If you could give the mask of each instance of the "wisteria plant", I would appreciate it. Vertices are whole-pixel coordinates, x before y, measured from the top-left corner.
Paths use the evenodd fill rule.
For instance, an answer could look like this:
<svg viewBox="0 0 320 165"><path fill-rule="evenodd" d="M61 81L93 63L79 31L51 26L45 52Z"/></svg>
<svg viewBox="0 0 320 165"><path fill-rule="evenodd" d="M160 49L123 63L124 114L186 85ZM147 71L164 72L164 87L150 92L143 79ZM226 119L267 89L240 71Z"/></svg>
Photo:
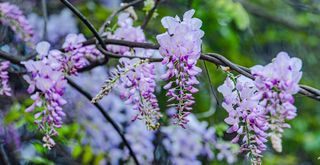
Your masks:
<svg viewBox="0 0 320 165"><path fill-rule="evenodd" d="M156 12L161 0L144 0L145 21L139 26L138 16L133 7L143 0L139 0L124 4L107 18L98 32L92 23L67 0L60 0L65 7L60 14L55 14L41 21L42 17L34 13L26 17L17 5L6 2L0 2L0 25L11 30L21 44L25 44L25 55L11 55L13 51L5 51L0 44L0 91L1 99L19 96L12 82L13 78L22 77L19 83L29 86L23 91L29 94L32 101L23 111L33 114L34 122L41 134L43 147L50 150L62 144L59 138L62 129L76 122L84 136L75 143L68 143L64 145L74 150L81 145L91 145L94 155L102 155L99 164L152 164L169 162L173 164L200 164L214 160L225 161L230 164L235 163L238 155L250 159L251 164L262 164L264 152L271 146L278 153L286 149L282 145L284 131L290 128L288 121L297 117L297 109L294 96L298 93L316 100L320 102L320 93L318 89L298 84L302 78L302 61L296 57L291 57L285 52L281 52L267 65L258 65L248 68L233 63L223 56L215 53L203 53L203 38L211 35L203 33L203 21L195 17L196 10L192 9L185 12L182 17L164 16ZM224 97L221 106L228 114L223 119L228 128L221 134L212 122L203 121L197 116L199 109L193 108L197 101L197 94L207 82L203 82L206 74L210 77L206 63L217 64L218 70L226 76L225 82L216 89ZM158 15L161 15L162 34L154 35L146 30L147 23ZM76 17L90 30L94 38L86 39L85 35L78 31ZM17 137L14 125L10 125L9 131ZM7 130L1 125L0 138ZM15 138L16 147L20 146L19 139ZM166 156L167 161L160 158L159 153ZM1 118L1 123L6 121ZM75 158L80 156L76 153Z"/></svg>

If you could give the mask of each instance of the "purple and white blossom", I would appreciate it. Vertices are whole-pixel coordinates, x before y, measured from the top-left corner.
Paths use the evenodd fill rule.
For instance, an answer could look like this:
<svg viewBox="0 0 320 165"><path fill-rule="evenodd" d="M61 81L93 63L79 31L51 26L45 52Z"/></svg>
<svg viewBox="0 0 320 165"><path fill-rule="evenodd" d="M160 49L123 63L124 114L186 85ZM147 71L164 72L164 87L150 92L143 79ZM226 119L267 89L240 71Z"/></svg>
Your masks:
<svg viewBox="0 0 320 165"><path fill-rule="evenodd" d="M231 76L226 79L223 85L218 88L218 91L224 95L224 101L221 106L228 112L229 116L224 121L231 126L227 131L227 133L232 133L236 132L237 136L231 141L235 143L239 141L242 143L240 151L248 153L255 162L261 162L262 152L267 149L266 144L268 135L266 131L268 130L269 125L266 117L266 113L264 107L260 105L258 100L251 99L254 97L256 90L254 83L252 80L241 75L236 78Z"/></svg>
<svg viewBox="0 0 320 165"><path fill-rule="evenodd" d="M0 95L11 96L11 89L9 85L9 77L8 70L10 66L10 62L8 61L2 61L4 62L0 62Z"/></svg>
<svg viewBox="0 0 320 165"><path fill-rule="evenodd" d="M292 120L296 115L296 107L293 105L294 101L293 95L299 91L299 82L302 76L301 67L302 67L301 60L297 58L290 58L286 52L280 52L274 60L269 64L265 66L258 65L251 68L251 71L255 79L252 80L243 76L234 77L230 72L229 77L225 80L224 84L219 87L218 91L223 94L224 98L223 107L230 115L224 121L231 126L227 131L229 133L237 133L237 135L231 142L237 142L241 139L241 151L248 152L252 159L253 163L261 163L262 152L268 147L264 144L267 142L267 138L270 137L274 149L280 153L282 150L281 139L284 128L288 128L291 126L285 122L288 120Z"/></svg>
<svg viewBox="0 0 320 165"><path fill-rule="evenodd" d="M286 120L291 120L295 118L297 109L294 105L294 99L293 95L299 92L299 82L302 76L301 67L302 67L302 63L300 59L294 57L290 58L286 52L280 52L274 60L269 65L263 66L258 65L253 67L251 72L255 78L255 85L258 89L256 95L254 99L259 100L261 105L265 107L267 112L270 116L270 133L271 141L275 150L279 152L282 152L281 141L282 134L284 128L290 128L290 125L286 123Z"/></svg>
<svg viewBox="0 0 320 165"><path fill-rule="evenodd" d="M106 95L115 87L117 88L120 94L120 98L124 100L128 104L132 105L132 109L137 112L132 120L140 119L144 121L148 129L152 130L156 129L161 125L157 122L161 116L159 111L158 102L155 93L156 84L155 80L156 78L155 65L148 62L148 60L142 60L137 58L133 59L124 58L120 58L118 67L110 72L110 78L106 81L98 95L91 101L96 102ZM120 13L118 20L118 25L120 26L113 34L107 33L108 38L140 42L145 42L145 36L140 27L133 27L133 20L128 13ZM151 57L155 51L138 48L134 48L132 52L129 47L113 45L108 45L106 50L128 56L147 57Z"/></svg>
<svg viewBox="0 0 320 165"><path fill-rule="evenodd" d="M57 133L56 128L60 128L62 125L62 118L65 114L62 109L62 106L68 102L62 97L65 91L66 81L63 73L59 70L55 70L49 65L43 61L28 61L23 63L28 71L32 74L29 76L25 75L24 78L29 84L28 93L32 94L31 99L35 101L31 106L26 109L26 112L32 112L36 110L36 114L34 116L35 122L39 127L42 131L44 131L46 142L45 146L48 146L48 148L51 148L53 144L50 136L54 136L58 134Z"/></svg>
<svg viewBox="0 0 320 165"><path fill-rule="evenodd" d="M0 3L0 22L1 24L9 26L15 33L17 33L20 38L21 39L26 42L32 42L34 32L32 27L29 23L25 16L24 16L22 11L15 5L11 4L7 2L2 2L4 3Z"/></svg>
<svg viewBox="0 0 320 165"><path fill-rule="evenodd" d="M164 86L164 89L168 90L167 95L171 98L167 101L175 101L174 105L177 109L177 113L173 117L178 120L175 122L183 127L189 121L185 118L190 112L194 103L194 98L191 94L198 92L198 89L193 86L199 83L196 77L196 75L200 73L201 69L196 66L197 60L200 59L202 38L204 33L200 28L202 24L201 20L197 18L192 18L195 12L194 10L190 10L185 13L182 22L179 17L165 17L161 20L162 24L168 31L157 36L157 39L160 45L160 54L164 57L162 64L166 65L168 69L166 73L162 75L162 79L171 81L168 84Z"/></svg>

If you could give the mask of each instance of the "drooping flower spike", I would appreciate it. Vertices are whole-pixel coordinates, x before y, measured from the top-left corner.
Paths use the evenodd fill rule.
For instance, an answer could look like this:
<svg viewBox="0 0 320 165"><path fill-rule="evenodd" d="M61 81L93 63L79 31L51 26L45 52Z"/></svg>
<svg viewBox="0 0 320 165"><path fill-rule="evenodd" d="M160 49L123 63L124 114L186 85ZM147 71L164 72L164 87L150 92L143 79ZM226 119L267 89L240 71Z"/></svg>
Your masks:
<svg viewBox="0 0 320 165"><path fill-rule="evenodd" d="M286 120L292 120L296 115L296 108L294 105L294 99L293 95L299 92L299 82L302 76L301 67L302 69L302 63L300 59L294 57L290 58L286 52L280 52L274 60L269 64L265 66L256 65L251 69L252 73L255 78L255 85L258 89L256 95L254 99L259 100L261 105L265 107L267 112L270 116L269 120L270 126L270 134L271 140L273 147L276 151L281 152L282 150L281 139L284 128L290 128L290 125L286 123Z"/></svg>
<svg viewBox="0 0 320 165"><path fill-rule="evenodd" d="M231 126L227 132L232 133L236 132L237 136L231 141L238 142L241 138L241 151L247 151L251 157L252 163L257 164L261 163L262 152L267 149L265 143L268 137L270 137L273 148L278 152L282 151L281 137L285 127L289 129L290 125L286 123L286 120L292 120L296 115L296 107L293 105L294 99L293 95L299 91L299 84L302 74L301 70L302 64L300 59L296 58L290 58L286 52L280 52L274 60L269 64L265 66L258 65L251 68L251 71L255 79L251 80L242 76L234 77L230 72L223 85L218 88L218 91L222 93L224 97L223 108L230 114L224 121Z"/></svg>
<svg viewBox="0 0 320 165"><path fill-rule="evenodd" d="M259 101L251 99L254 97L256 90L254 83L252 80L243 76L235 77L229 72L229 77L225 80L224 84L219 87L218 91L224 95L224 101L221 106L228 112L229 116L225 120L226 123L231 126L227 131L227 133L237 133L237 136L231 142L237 143L239 140L242 145L240 150L245 153L248 153L252 160L252 162L259 163L261 162L262 152L267 149L266 145L268 134L266 132L269 126L265 110L260 104L259 106Z"/></svg>
<svg viewBox="0 0 320 165"><path fill-rule="evenodd" d="M159 111L158 102L154 93L156 88L155 75L155 66L147 60L136 59L120 58L119 62L120 64L110 74L110 78L106 81L101 90L91 102L96 102L102 99L106 95L115 87L119 91L120 97L123 100L128 104L132 106L132 109L138 112L133 118L133 120L140 119L144 121L148 129L153 130L158 129L160 125L158 122L159 118L162 116ZM108 32L107 34L108 38L139 42L145 42L145 36L140 27L133 27L133 20L128 13L122 13L119 15L118 22L119 28L113 33ZM154 51L137 48L132 49L124 46L108 45L106 50L128 56L150 57Z"/></svg>
<svg viewBox="0 0 320 165"><path fill-rule="evenodd" d="M62 119L65 115L62 108L67 102L63 97L67 83L65 76L68 75L72 75L76 74L78 69L80 69L88 64L87 58L86 57L95 55L95 49L84 47L79 43L86 40L82 35L74 35L72 34L67 37L63 47L66 51L64 53L58 50L50 50L50 44L47 42L41 42L37 44L36 49L38 56L38 60L30 60L22 63L30 74L23 77L29 84L28 93L32 94L31 99L35 102L25 110L29 112L37 111L34 116L35 122L45 134L43 141L45 142L44 146L50 149L54 146L55 143L51 137L57 135L56 128L60 128L63 123Z"/></svg>
<svg viewBox="0 0 320 165"><path fill-rule="evenodd" d="M204 33L200 28L202 24L201 20L197 18L192 18L196 10L190 10L185 13L182 20L178 17L165 17L161 20L162 24L168 31L157 36L157 39L160 45L160 54L164 57L162 64L166 65L168 69L166 73L162 77L163 80L169 80L168 84L164 86L164 89L168 91L166 95L170 97L168 101L173 102L172 106L176 107L178 113L172 116L176 119L176 123L183 127L187 124L188 120L185 118L190 112L194 103L194 97L191 95L199 90L193 86L199 83L196 77L202 70L196 66L197 61L200 57L202 40Z"/></svg>

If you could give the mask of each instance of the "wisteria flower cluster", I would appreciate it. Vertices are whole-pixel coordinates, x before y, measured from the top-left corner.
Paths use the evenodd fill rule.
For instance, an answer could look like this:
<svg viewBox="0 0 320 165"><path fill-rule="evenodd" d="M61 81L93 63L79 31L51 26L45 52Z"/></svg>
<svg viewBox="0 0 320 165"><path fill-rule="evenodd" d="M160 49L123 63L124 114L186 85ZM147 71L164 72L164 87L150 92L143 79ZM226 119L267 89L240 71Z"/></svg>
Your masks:
<svg viewBox="0 0 320 165"><path fill-rule="evenodd" d="M297 58L290 58L287 53L281 51L273 61L273 62L265 66L254 66L251 70L255 79L254 81L243 76L235 77L230 73L223 85L217 89L223 94L224 98L223 106L230 115L224 121L231 126L227 132L230 133L236 132L237 136L231 141L238 142L241 136L243 143L241 147L242 151L247 152L248 150L254 162L258 164L261 162L262 152L267 148L266 146L267 138L270 137L274 149L280 153L282 150L281 139L284 128L289 128L290 126L286 122L286 120L292 120L296 115L296 107L293 105L294 101L293 95L297 93L299 89L299 85L298 84L302 76L301 67L302 67L301 60Z"/></svg>
<svg viewBox="0 0 320 165"><path fill-rule="evenodd" d="M23 41L28 42L32 42L34 32L33 29L26 18L23 14L23 12L15 5L11 4L7 2L2 2L4 3L0 3L0 22L1 24L9 26Z"/></svg>
<svg viewBox="0 0 320 165"><path fill-rule="evenodd" d="M97 111L94 106L83 97L79 97L77 92L71 88L65 97L71 100L78 100L76 101L72 101L67 106L75 109L75 112L66 112L72 116L78 116L81 125L85 126L86 134L85 138L83 140L83 144L88 144L92 146L95 154L103 153L107 155L103 161L107 162L113 165L119 164L119 162L129 160L130 163L133 163L130 157L128 149L125 147L120 147L123 145L121 139L110 123L106 121L99 113L94 113ZM132 116L136 115L136 112L130 110L132 106L124 103L120 97L113 92L111 92L99 102L110 115L121 127L126 133L125 135L129 142L138 159L141 164L151 164L154 159L154 155L149 153L153 153L155 148L153 144L153 141L155 137L155 132L147 130L143 121L138 120L132 123ZM98 86L93 86L91 81L94 81L98 83L102 83L107 75L107 70L104 68L97 68L92 70L92 73L82 73L72 79L92 93L96 93L100 90Z"/></svg>
<svg viewBox="0 0 320 165"><path fill-rule="evenodd" d="M8 70L10 66L10 62L8 61L2 61L4 62L0 62L0 95L11 96L11 89L9 85L9 79Z"/></svg>
<svg viewBox="0 0 320 165"><path fill-rule="evenodd" d="M298 84L302 76L301 68L302 64L301 60L297 58L290 58L286 52L280 52L277 56L273 61L273 62L265 66L256 66L252 68L252 73L255 78L255 84L258 89L257 95L255 99L260 100L262 105L265 106L266 110L270 115L270 125L271 133L270 131L271 141L273 146L276 151L281 152L282 150L281 139L283 128L289 128L290 126L284 120L292 120L296 115L296 108L294 105L294 99L293 95L297 93L300 89Z"/></svg>
<svg viewBox="0 0 320 165"><path fill-rule="evenodd" d="M260 162L261 153L266 149L265 143L267 139L268 134L266 132L269 126L266 118L266 114L264 108L259 105L259 101L251 98L255 96L256 89L252 80L243 76L240 76L236 78L231 75L231 76L226 79L223 85L218 88L218 91L222 93L225 99L222 106L229 114L228 118L225 119L225 122L231 126L227 131L227 133L232 133L236 132L237 136L231 141L235 143L240 140L243 144L241 146L241 152L249 152L250 156L253 158L252 162Z"/></svg>
<svg viewBox="0 0 320 165"><path fill-rule="evenodd" d="M92 102L96 102L101 99L111 91L113 87L117 87L120 93L121 99L125 100L127 104L132 105L132 109L138 111L139 113L133 117L133 120L139 119L143 119L145 121L147 128L152 130L156 129L160 126L158 120L161 116L160 112L159 114L158 102L154 94L156 85L155 80L155 71L154 65L148 63L148 60L121 58L119 61L120 65L110 73L110 77L105 83L102 87L102 89L92 101Z"/></svg>
<svg viewBox="0 0 320 165"><path fill-rule="evenodd" d="M198 92L198 89L193 86L199 83L196 77L196 75L200 73L201 69L196 66L197 60L200 59L202 38L204 33L200 28L202 24L201 20L196 18L192 18L195 12L194 10L190 10L185 13L182 22L179 17L165 17L161 20L162 24L168 31L157 36L157 39L160 45L160 49L159 50L161 55L165 57L162 63L166 65L168 69L166 73L162 75L162 79L171 81L163 87L168 91L166 95L170 97L169 101L177 101L171 105L177 107L177 113L173 117L177 119L176 123L183 127L188 121L186 117L192 109L192 104L194 104L194 98L191 94Z"/></svg>
<svg viewBox="0 0 320 165"><path fill-rule="evenodd" d="M29 84L28 92L32 94L31 99L35 102L25 110L28 112L33 112L38 106L37 112L35 115L35 122L45 134L43 140L45 143L44 145L50 149L55 144L51 137L57 135L56 128L60 128L62 125L62 117L66 115L61 107L68 102L62 97L64 94L67 82L65 76L68 75L73 75L77 73L77 70L87 65L88 62L86 58L86 54L94 55L96 49L91 47L82 47L81 42L85 40L82 35L70 34L66 38L63 48L66 49L64 53L56 49L50 50L50 44L47 42L41 42L37 44L36 48L39 60L30 60L23 63L30 75L25 75L24 78Z"/></svg>
<svg viewBox="0 0 320 165"><path fill-rule="evenodd" d="M144 120L148 129L153 130L157 129L160 125L158 121L161 116L159 111L158 102L156 97L154 93L156 85L155 78L155 66L147 60L143 60L136 58L135 59L121 58L119 61L120 65L110 73L110 77L105 83L102 88L102 89L92 101L96 102L101 99L111 91L113 87L117 87L117 88L120 93L121 99L125 100L127 104L132 105L132 109L137 111L139 113L133 117L133 120L140 119ZM145 42L145 37L143 32L140 27L132 27L133 19L131 18L129 13L123 13L119 15L118 22L119 28L112 34L108 32L108 37L115 39L124 39L130 41ZM150 57L153 51L146 50L137 48L132 51L128 47L112 45L108 45L107 50L115 53L119 53L123 55L130 56L135 55L141 57Z"/></svg>
<svg viewBox="0 0 320 165"><path fill-rule="evenodd" d="M238 160L236 156L238 152L236 148L233 148L233 144L224 141L216 137L214 127L208 127L208 122L201 122L193 115L188 116L190 123L186 129L170 125L161 127L158 131L148 131L144 126L143 121L139 120L132 122L132 116L136 113L130 110L132 105L125 104L115 92L110 92L108 96L104 97L100 102L101 104L110 115L122 128L126 133L125 135L132 147L138 159L141 164L153 164L156 158L155 155L156 144L154 143L157 133L163 137L162 144L169 157L169 161L173 164L201 164L201 158L224 160L231 164ZM75 90L70 89L66 97L70 100L76 100L67 105L75 109L75 112L66 112L73 116L77 116L86 129L86 136L84 137L83 144L90 144L93 148L95 154L103 153L109 155L103 160L113 165L118 163L130 159L127 149L119 147L122 143L118 135L109 123L104 120L96 111L93 105L85 102L85 98L79 97ZM74 81L79 82L81 86L87 89L93 94L100 90L95 86L90 85L92 81L99 83L103 82L106 72L105 68L95 68L91 73L81 73L78 77L74 77ZM218 151L215 157L213 151Z"/></svg>

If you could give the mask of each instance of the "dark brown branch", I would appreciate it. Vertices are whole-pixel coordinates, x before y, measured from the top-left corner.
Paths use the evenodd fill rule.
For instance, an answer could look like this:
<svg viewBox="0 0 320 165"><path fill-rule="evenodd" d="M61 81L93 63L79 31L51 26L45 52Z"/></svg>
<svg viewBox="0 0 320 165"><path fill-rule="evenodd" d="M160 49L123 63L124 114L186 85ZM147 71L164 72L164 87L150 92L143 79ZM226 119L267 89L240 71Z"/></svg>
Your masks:
<svg viewBox="0 0 320 165"><path fill-rule="evenodd" d="M109 39L104 39L105 44L109 44L125 46L133 48L136 47L140 48L153 49L159 49L160 46L158 45L153 44L149 43L142 43L127 41L123 40ZM84 46L96 44L96 39L92 38L94 39L90 39L82 43L83 45Z"/></svg>
<svg viewBox="0 0 320 165"><path fill-rule="evenodd" d="M252 76L249 68L239 65L233 63L223 56L219 54L215 53L209 53L205 54L201 54L200 59L219 65L224 66L230 67L233 70L249 78L254 79L254 77ZM300 89L299 93L303 95L307 96L313 99L320 101L320 94L319 90L308 86L302 85L300 85ZM127 58L138 58L140 57L130 56L124 56L105 51L101 51L103 53L110 56L114 58L126 57ZM148 59L152 62L158 62L162 60L163 59L157 58L145 58L143 59ZM95 63L94 66L89 65L88 67L93 68L99 66L100 64ZM153 49L159 46L157 45L151 45L153 46L147 48ZM139 43L135 43L137 47L139 47ZM129 43L128 45L130 46L132 42L127 42ZM102 65L106 63L101 63ZM305 89L308 88L308 90Z"/></svg>
<svg viewBox="0 0 320 165"><path fill-rule="evenodd" d="M22 60L16 57L5 52L0 50L0 57L5 60L7 60L14 64L16 64L22 66L21 62Z"/></svg>
<svg viewBox="0 0 320 165"><path fill-rule="evenodd" d="M93 104L100 112L109 123L114 127L116 131L119 135L124 143L124 145L128 148L129 152L133 159L135 163L135 164L139 165L139 163L136 156L129 143L127 139L126 138L118 125L109 115L103 108L100 104L96 103L93 103ZM70 85L80 93L87 98L89 102L91 101L93 97L92 98L91 94L83 89L77 84L73 81L71 79L67 78L67 80L69 84Z"/></svg>
<svg viewBox="0 0 320 165"><path fill-rule="evenodd" d="M239 73L244 75L252 79L253 79L253 77L250 72L250 69L240 65L235 64L230 61L223 56L215 53L209 53L205 54L202 54L200 58L200 59L205 60L212 63L223 66L227 66ZM126 41L112 40L113 44L118 45L126 46L130 47L134 47L150 49L158 49L160 45L156 45L147 43L139 43ZM314 99L320 101L320 94L319 90L305 85L300 85L300 89L299 93ZM103 54L110 56L114 58L119 58L123 57L132 58L139 58L141 57L129 56L124 56L106 51L102 51L101 47L98 47ZM103 65L107 63L107 59L103 61L97 62L89 65L81 70L82 71L86 71L101 65ZM16 58L11 58L7 53L3 54L0 50L0 58L6 59L10 61L11 61L12 59L13 63L17 63ZM158 62L162 60L163 59L157 58L147 58L152 62ZM115 44L118 43L120 44Z"/></svg>
<svg viewBox="0 0 320 165"><path fill-rule="evenodd" d="M142 25L141 28L142 29L144 30L147 26L150 20L153 16L153 15L157 8L160 3L161 0L154 0L155 2L154 7L150 10L146 16Z"/></svg>
<svg viewBox="0 0 320 165"><path fill-rule="evenodd" d="M119 58L134 58L145 59L149 59L150 62L161 62L162 60L162 58L155 58L143 57L129 56L118 54L113 53L108 51L103 50L99 45L97 45L97 49L105 55L110 56L108 57Z"/></svg>
<svg viewBox="0 0 320 165"><path fill-rule="evenodd" d="M136 0L134 1L133 1L122 6L117 10L114 11L106 20L100 28L99 30L99 34L102 34L106 28L110 25L115 16L121 12L132 6L134 6L134 5L144 1L145 0Z"/></svg>

